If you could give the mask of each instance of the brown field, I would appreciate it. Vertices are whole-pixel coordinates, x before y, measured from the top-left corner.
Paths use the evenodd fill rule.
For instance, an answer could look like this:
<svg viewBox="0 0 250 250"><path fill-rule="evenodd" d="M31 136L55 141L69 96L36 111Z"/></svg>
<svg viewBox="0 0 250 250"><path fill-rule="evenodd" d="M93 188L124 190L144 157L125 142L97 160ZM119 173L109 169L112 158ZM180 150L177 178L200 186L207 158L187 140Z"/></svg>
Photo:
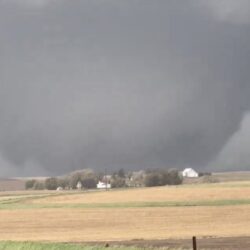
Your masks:
<svg viewBox="0 0 250 250"><path fill-rule="evenodd" d="M249 206L229 206L227 207L210 207L144 208L104 209L48 209L26 210L0 211L0 236L1 240L19 240L24 241L28 240L43 241L80 241L99 241L120 240L147 239L185 238L189 238L193 235L200 237L217 236L249 236L250 220Z"/></svg>
<svg viewBox="0 0 250 250"><path fill-rule="evenodd" d="M194 235L201 239L210 239L210 237L240 237L237 239L244 239L249 236L250 220L250 202L246 204L236 203L242 200L250 201L250 181L245 181L211 184L202 184L165 187L130 189L111 191L77 192L58 192L38 191L0 193L0 240L41 241L74 242L118 241L143 240L189 239ZM199 203L190 206L185 204L161 207L156 202L168 202L171 201L181 202L186 201ZM215 202L209 205L199 204L200 201L221 201L221 205ZM132 203L143 204L143 207L137 206L131 207ZM146 202L156 203L155 207L150 206ZM225 200L231 202L223 204ZM95 202L101 206L94 206ZM42 195L47 197L40 197Z"/></svg>
<svg viewBox="0 0 250 250"><path fill-rule="evenodd" d="M88 203L104 203L147 202L181 201L193 201L218 200L225 199L223 200L238 199L250 199L250 182L240 182L238 183L214 184L190 185L157 187L144 189L145 188L137 189L130 189L118 191L99 192L89 193L72 194L60 196L51 197L47 197L42 199L37 199L32 202L37 203L71 204Z"/></svg>

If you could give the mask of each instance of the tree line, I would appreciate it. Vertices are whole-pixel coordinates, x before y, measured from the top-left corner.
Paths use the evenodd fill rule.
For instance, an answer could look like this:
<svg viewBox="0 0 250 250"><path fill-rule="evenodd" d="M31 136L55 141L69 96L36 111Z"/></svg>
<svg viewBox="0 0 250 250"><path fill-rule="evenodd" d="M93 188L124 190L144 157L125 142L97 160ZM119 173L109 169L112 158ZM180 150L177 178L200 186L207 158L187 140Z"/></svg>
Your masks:
<svg viewBox="0 0 250 250"><path fill-rule="evenodd" d="M123 169L112 173L113 174L105 177L104 173L96 172L90 169L84 169L86 170L77 171L69 174L69 175L61 177L50 177L43 180L36 180L34 179L26 181L26 189L43 190L43 189L52 190L56 190L57 188L64 189L77 189L80 182L80 188L87 189L92 189L96 188L98 181L101 181L110 183L112 188L135 187L141 187L145 186L148 187L168 185L178 185L182 184L182 178L177 169L172 169L168 170L164 169L152 169L137 171L132 172L132 171L127 172Z"/></svg>

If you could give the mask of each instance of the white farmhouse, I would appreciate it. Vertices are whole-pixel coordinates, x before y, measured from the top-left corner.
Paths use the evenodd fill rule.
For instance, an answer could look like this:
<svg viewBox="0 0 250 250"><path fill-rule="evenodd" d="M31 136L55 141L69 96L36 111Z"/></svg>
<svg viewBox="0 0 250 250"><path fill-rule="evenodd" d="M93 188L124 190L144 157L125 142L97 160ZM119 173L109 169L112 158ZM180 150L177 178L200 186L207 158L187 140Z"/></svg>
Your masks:
<svg viewBox="0 0 250 250"><path fill-rule="evenodd" d="M184 177L196 178L200 175L193 169L191 168L187 168L183 170L182 175Z"/></svg>
<svg viewBox="0 0 250 250"><path fill-rule="evenodd" d="M110 183L106 183L99 181L97 185L97 188L100 189L107 189L105 188L110 189L111 188L111 184Z"/></svg>

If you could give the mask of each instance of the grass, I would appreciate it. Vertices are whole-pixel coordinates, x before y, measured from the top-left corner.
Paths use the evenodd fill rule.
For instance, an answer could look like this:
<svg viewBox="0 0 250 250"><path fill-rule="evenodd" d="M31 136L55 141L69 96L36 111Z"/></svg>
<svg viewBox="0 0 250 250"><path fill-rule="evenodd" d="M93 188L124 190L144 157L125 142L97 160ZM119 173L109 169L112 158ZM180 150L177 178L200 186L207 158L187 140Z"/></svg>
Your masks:
<svg viewBox="0 0 250 250"><path fill-rule="evenodd" d="M4 210L9 209L9 210L24 209L39 209L52 208L57 209L61 208L76 209L83 208L81 209L88 208L104 208L108 209L117 208L121 209L126 208L147 208L156 207L154 208L161 207L185 207L206 206L204 207L211 206L226 206L231 205L229 206L244 205L250 205L250 199L236 199L234 200L216 200L212 201L208 200L196 201L183 201L157 202L159 201L153 202L137 202L115 203L78 203L71 204L67 203L65 204L62 203L58 204L49 203L45 204L31 204L23 202L20 200L11 200L10 202L0 203L0 210Z"/></svg>
<svg viewBox="0 0 250 250"><path fill-rule="evenodd" d="M102 250L106 249L108 248L106 248L102 246L85 246L77 244L54 243L44 243L24 242L16 242L6 241L4 242L0 242L0 249L3 250ZM143 250L138 248L133 247L109 247L108 249L113 250Z"/></svg>
<svg viewBox="0 0 250 250"><path fill-rule="evenodd" d="M112 204L117 203L150 203L165 202L165 204L171 202L175 203L178 202L182 203L189 202L195 202L199 203L202 201L207 202L205 201L232 200L245 200L250 199L250 186L241 186L240 182L237 185L228 183L226 184L211 184L187 185L163 187L131 189L103 192L88 192L73 194L68 194L56 196L49 196L39 199L32 200L31 202L37 204L82 204L107 203ZM249 182L244 184L249 184Z"/></svg>
<svg viewBox="0 0 250 250"><path fill-rule="evenodd" d="M191 185L186 185L165 187L145 188L134 189L114 190L107 192L92 192L50 192L38 193L34 192L27 195L23 193L18 196L16 194L3 196L0 202L0 210L9 209L31 209L54 208L54 209L65 208L71 209L78 208L108 208L123 208L172 207L208 206L220 206L245 205L250 204L250 182L231 182L226 183L207 184Z"/></svg>

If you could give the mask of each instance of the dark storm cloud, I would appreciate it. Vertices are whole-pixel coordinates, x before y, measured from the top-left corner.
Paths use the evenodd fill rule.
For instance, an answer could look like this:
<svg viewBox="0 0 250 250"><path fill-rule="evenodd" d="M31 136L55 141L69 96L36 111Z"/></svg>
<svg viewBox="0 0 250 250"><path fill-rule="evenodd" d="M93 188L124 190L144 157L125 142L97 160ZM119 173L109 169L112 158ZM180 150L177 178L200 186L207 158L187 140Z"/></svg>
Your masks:
<svg viewBox="0 0 250 250"><path fill-rule="evenodd" d="M24 0L2 1L0 3L0 143L1 161L4 166L2 173L11 175L28 174L60 174L74 169L87 168L103 169L159 167L178 167L193 166L199 168L209 166L216 169L218 162L222 168L227 166L226 161L216 160L233 135L239 130L243 117L249 111L250 78L249 67L250 33L249 6L246 1L210 1L118 1L108 0L104 1Z"/></svg>

